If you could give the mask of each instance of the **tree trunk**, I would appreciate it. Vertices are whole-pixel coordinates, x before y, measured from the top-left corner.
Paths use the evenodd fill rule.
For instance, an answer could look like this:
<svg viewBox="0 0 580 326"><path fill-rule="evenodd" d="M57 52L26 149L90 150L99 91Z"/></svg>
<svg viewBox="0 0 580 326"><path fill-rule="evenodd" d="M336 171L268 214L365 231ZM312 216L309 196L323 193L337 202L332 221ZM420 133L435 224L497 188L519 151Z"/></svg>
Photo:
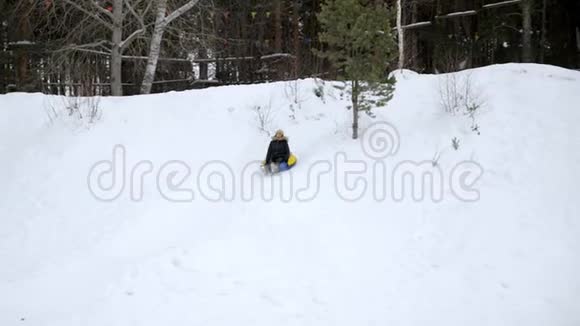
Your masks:
<svg viewBox="0 0 580 326"><path fill-rule="evenodd" d="M523 0L521 5L522 11L522 34L522 62L527 63L533 62L533 56L532 37L533 29L532 22L533 0Z"/></svg>
<svg viewBox="0 0 580 326"><path fill-rule="evenodd" d="M18 90L27 92L29 91L33 91L33 78L31 75L31 70L29 69L30 59L30 46L24 43L32 41L32 28L30 19L31 3L27 2L23 2L22 7L18 13L20 15L17 27L17 41L23 41L23 44L18 45L15 51L17 64L16 75L17 79L16 84Z"/></svg>
<svg viewBox="0 0 580 326"><path fill-rule="evenodd" d="M204 62L200 62L202 63L199 63L199 79L202 80L207 80L209 79L208 72L208 64ZM198 51L198 58L202 59L206 59L207 57L207 49L203 46L200 45L200 47Z"/></svg>
<svg viewBox="0 0 580 326"><path fill-rule="evenodd" d="M295 57L294 68L294 78L300 78L302 69L301 66L302 62L301 53L300 30L300 12L299 14L300 6L300 1L293 0L294 5L292 17L293 25L293 33L294 53Z"/></svg>
<svg viewBox="0 0 580 326"><path fill-rule="evenodd" d="M284 0L274 0L274 53L282 53L282 33L281 2ZM280 80L284 78L285 71L283 71L284 66L281 64L277 64L276 67L277 75L277 79Z"/></svg>
<svg viewBox="0 0 580 326"><path fill-rule="evenodd" d="M547 11L546 13L547 7L547 0L543 0L542 11L542 27L540 44L539 53L539 62L543 64L545 60L545 53L547 34L547 25L546 27L547 19Z"/></svg>
<svg viewBox="0 0 580 326"><path fill-rule="evenodd" d="M112 44L110 69L111 71L111 95L116 96L123 96L122 79L122 51L121 47L123 30L122 26L123 16L123 0L114 0L113 5L113 11L114 19L113 23L114 27L112 34Z"/></svg>
<svg viewBox="0 0 580 326"><path fill-rule="evenodd" d="M403 16L402 9L402 0L397 0L397 26L398 36L399 56L398 68L403 70L404 66L405 60L405 56L404 45L405 47L404 38L404 31L402 28L402 14Z"/></svg>
<svg viewBox="0 0 580 326"><path fill-rule="evenodd" d="M70 96L76 96L79 94L75 94L74 82L73 77L71 73L71 67L72 65L70 57L67 57L63 60L65 61L64 68L64 76L65 78L63 82L65 86L65 95Z"/></svg>
<svg viewBox="0 0 580 326"><path fill-rule="evenodd" d="M154 80L159 57L161 49L161 44L166 26L166 20L165 20L167 5L167 0L159 0L158 5L155 26L150 45L149 55L141 88L141 94L148 94L151 92L152 86Z"/></svg>
<svg viewBox="0 0 580 326"><path fill-rule="evenodd" d="M118 45L114 45L111 54L111 61L110 65L111 73L111 96L123 96L122 81L122 57L120 48Z"/></svg>
<svg viewBox="0 0 580 326"><path fill-rule="evenodd" d="M575 32L576 32L577 54L577 65L580 66L580 28L578 27L576 27Z"/></svg>
<svg viewBox="0 0 580 326"><path fill-rule="evenodd" d="M248 33L249 25L247 20L250 15L250 10L248 4L243 7L243 11L240 17L240 39L244 41L241 47L241 51L244 56L253 56L253 46L249 41ZM245 83L253 83L252 65L240 63L239 65L240 69L240 80ZM202 69L200 64L200 73ZM207 70L207 64L206 66L206 72ZM250 17L250 22L252 19Z"/></svg>
<svg viewBox="0 0 580 326"><path fill-rule="evenodd" d="M359 80L352 81L352 101L353 121L353 125L352 123L353 131L353 136L352 136L354 140L358 139L358 126L359 110L358 106L359 96L359 82Z"/></svg>
<svg viewBox="0 0 580 326"><path fill-rule="evenodd" d="M20 91L26 91L29 79L29 68L28 70L29 59L27 50L22 47L15 51L17 59L16 82L17 89Z"/></svg>
<svg viewBox="0 0 580 326"><path fill-rule="evenodd" d="M407 48L405 49L404 54L406 56L404 60L405 66L411 69L419 71L418 53L417 32L411 32L404 36L404 44ZM418 18L417 13L417 2L412 2L409 7L410 7L411 22L417 22ZM402 18L403 24L406 20L403 14Z"/></svg>
<svg viewBox="0 0 580 326"><path fill-rule="evenodd" d="M281 12L281 1L283 0L274 0L274 52L277 53L281 53L282 51L282 35Z"/></svg>
<svg viewBox="0 0 580 326"><path fill-rule="evenodd" d="M176 10L166 17L167 5L167 0L158 0L157 12L155 26L151 41L147 64L141 88L141 94L149 94L151 91L161 50L161 45L164 33L168 25L174 20L193 8L200 0L191 0Z"/></svg>

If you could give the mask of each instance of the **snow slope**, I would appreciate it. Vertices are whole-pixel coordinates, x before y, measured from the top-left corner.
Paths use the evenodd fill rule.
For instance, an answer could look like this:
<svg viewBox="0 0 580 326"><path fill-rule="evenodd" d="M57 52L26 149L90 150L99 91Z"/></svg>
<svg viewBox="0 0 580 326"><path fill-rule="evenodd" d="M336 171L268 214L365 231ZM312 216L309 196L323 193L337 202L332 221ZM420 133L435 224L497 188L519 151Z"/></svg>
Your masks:
<svg viewBox="0 0 580 326"><path fill-rule="evenodd" d="M373 123L386 121L396 128L400 137L399 152L383 161L390 170L399 162L428 162L439 153L438 167L446 177L442 201L414 200L409 194L402 200L375 200L370 188L356 201L343 200L336 188L346 180L340 173L322 175L318 193L309 201L275 195L271 202L257 196L245 201L239 188L245 165L263 158L269 137L259 130L254 106L271 107L273 118L267 129L283 128L290 138L291 149L299 156L299 165L292 171L266 180L286 191L307 185L309 167L326 160L334 172L337 152L372 165L360 143L349 138L350 112L338 91L326 83L326 104L314 95L315 80L298 81L300 109L291 117L290 83L227 87L158 95L101 99L102 117L93 126L62 113L50 124L46 110L64 103L61 98L38 95L13 94L0 96L0 325L108 325L474 325L580 325L580 205L577 188L580 181L580 73L550 66L507 64L461 72L470 75L486 104L476 118L482 135L472 133L468 116L444 114L438 104L438 76L399 72L396 95L386 108L376 109L377 119L362 116L362 130L373 128ZM92 166L99 161L112 159L114 145L124 146L128 171L140 161L151 161L153 172L145 176L143 200L132 201L128 184L116 201L102 202L93 197L86 182ZM156 187L156 176L165 163L178 160L188 165L192 173L181 186L193 190L193 201L169 202ZM235 176L225 184L236 189L231 201L209 201L201 192L212 190L196 175L208 161L229 171L214 161L224 161ZM468 202L457 198L447 180L456 166L466 160L475 162L485 171L475 184L481 198ZM380 178L368 171L364 174L368 187L375 186ZM450 147L454 136L461 141L457 152ZM207 183L219 188L220 182L213 175Z"/></svg>

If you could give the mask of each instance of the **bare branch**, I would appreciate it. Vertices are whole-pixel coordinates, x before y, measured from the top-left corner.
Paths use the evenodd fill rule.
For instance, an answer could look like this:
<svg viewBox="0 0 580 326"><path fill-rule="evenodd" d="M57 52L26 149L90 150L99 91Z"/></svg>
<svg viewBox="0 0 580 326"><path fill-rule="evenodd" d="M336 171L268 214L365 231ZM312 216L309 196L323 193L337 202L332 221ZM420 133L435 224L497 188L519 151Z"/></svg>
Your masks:
<svg viewBox="0 0 580 326"><path fill-rule="evenodd" d="M143 28L144 26L143 17L138 14L135 9L131 4L129 0L124 0L124 2L127 7L129 11L138 21Z"/></svg>
<svg viewBox="0 0 580 326"><path fill-rule="evenodd" d="M101 13L102 13L110 18L110 19L114 19L114 17L112 13L104 8L100 6L99 5L96 1L89 0L88 2L90 2L96 10L97 10Z"/></svg>
<svg viewBox="0 0 580 326"><path fill-rule="evenodd" d="M119 45L121 49L124 49L129 45L139 36L144 33L145 29L139 29L135 31L130 35L123 41Z"/></svg>
<svg viewBox="0 0 580 326"><path fill-rule="evenodd" d="M173 12L165 18L165 24L169 24L174 20L193 8L200 1L198 0L191 0Z"/></svg>
<svg viewBox="0 0 580 326"><path fill-rule="evenodd" d="M147 16L146 15L149 11L151 9L152 5L154 2L155 1L148 1L147 4L146 8L143 11L143 16Z"/></svg>
<svg viewBox="0 0 580 326"><path fill-rule="evenodd" d="M144 21L142 16L139 16L132 5L131 5L129 0L124 0L124 2L128 9L131 14L136 18L139 23L141 27L141 28L136 30L123 41L119 44L120 48L124 49L129 45L139 36L145 32L146 28Z"/></svg>
<svg viewBox="0 0 580 326"><path fill-rule="evenodd" d="M63 1L81 11L90 17L94 18L96 20L103 25L109 29L112 30L115 28L114 25L104 20L97 14L88 10L74 1L75 0L63 0Z"/></svg>
<svg viewBox="0 0 580 326"><path fill-rule="evenodd" d="M110 45L111 43L110 41L106 40L102 40L96 42L79 45L75 44L68 44L64 47L55 51L56 52L60 52L74 50L81 50L89 48L97 48L106 45Z"/></svg>
<svg viewBox="0 0 580 326"><path fill-rule="evenodd" d="M136 0L134 4L135 5L129 5L131 4L127 1L123 1L127 6L128 7L133 8L137 6L141 3L142 0ZM123 19L125 18L127 14L132 14L133 16L135 11L129 10L123 13ZM156 2L154 1L149 1L148 7L151 3Z"/></svg>

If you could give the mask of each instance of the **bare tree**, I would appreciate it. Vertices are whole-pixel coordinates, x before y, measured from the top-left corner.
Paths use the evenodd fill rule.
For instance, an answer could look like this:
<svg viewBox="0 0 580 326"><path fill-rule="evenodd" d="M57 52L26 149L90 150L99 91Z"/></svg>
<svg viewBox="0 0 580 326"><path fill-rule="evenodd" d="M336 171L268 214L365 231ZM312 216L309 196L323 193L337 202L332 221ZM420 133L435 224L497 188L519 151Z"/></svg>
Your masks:
<svg viewBox="0 0 580 326"><path fill-rule="evenodd" d="M96 49L106 49L111 56L110 63L111 95L116 96L123 96L122 81L122 59L123 53L131 43L146 31L146 27L144 21L144 17L149 9L152 1L146 1L145 8L138 12L136 8L143 3L143 0L112 0L112 6L109 10L101 6L101 2L90 0L62 0L66 6L74 9L92 19L109 31L110 39L100 39L93 42L80 45L70 44L67 49L85 50ZM129 25L128 15L134 18L138 27L134 29L128 36L124 37L123 33L125 28ZM80 32L75 30L70 32L75 33Z"/></svg>
<svg viewBox="0 0 580 326"><path fill-rule="evenodd" d="M145 72L141 88L141 94L149 94L151 91L153 82L155 78L155 74L161 50L161 45L165 31L170 23L190 10L195 7L199 0L190 0L169 15L167 15L167 4L168 0L157 0L157 2L155 25L150 44L149 54Z"/></svg>

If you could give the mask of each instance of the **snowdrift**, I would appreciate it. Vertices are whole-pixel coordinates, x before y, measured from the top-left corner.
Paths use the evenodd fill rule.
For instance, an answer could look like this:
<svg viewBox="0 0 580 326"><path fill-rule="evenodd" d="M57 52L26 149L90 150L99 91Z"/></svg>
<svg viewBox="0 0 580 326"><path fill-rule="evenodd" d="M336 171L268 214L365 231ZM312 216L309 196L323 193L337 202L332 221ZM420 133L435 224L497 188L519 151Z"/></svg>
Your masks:
<svg viewBox="0 0 580 326"><path fill-rule="evenodd" d="M376 118L361 116L362 141L350 140L350 111L346 111L347 97L330 84L313 80L220 88L157 95L100 99L94 123L85 112L66 112L67 100L54 96L11 94L0 97L0 325L362 325L579 325L580 319L580 205L577 188L580 181L580 73L550 66L507 64L439 76L396 71L398 82L395 97L386 107L375 110ZM300 164L290 171L270 178L254 193L248 180L261 181L253 174L265 154L271 131L285 129L292 151L300 155ZM478 108L473 117L461 110L451 115L441 107L442 86L454 80L461 90L468 80ZM405 186L404 173L440 176L440 185ZM360 171L353 176L344 170Z"/></svg>

